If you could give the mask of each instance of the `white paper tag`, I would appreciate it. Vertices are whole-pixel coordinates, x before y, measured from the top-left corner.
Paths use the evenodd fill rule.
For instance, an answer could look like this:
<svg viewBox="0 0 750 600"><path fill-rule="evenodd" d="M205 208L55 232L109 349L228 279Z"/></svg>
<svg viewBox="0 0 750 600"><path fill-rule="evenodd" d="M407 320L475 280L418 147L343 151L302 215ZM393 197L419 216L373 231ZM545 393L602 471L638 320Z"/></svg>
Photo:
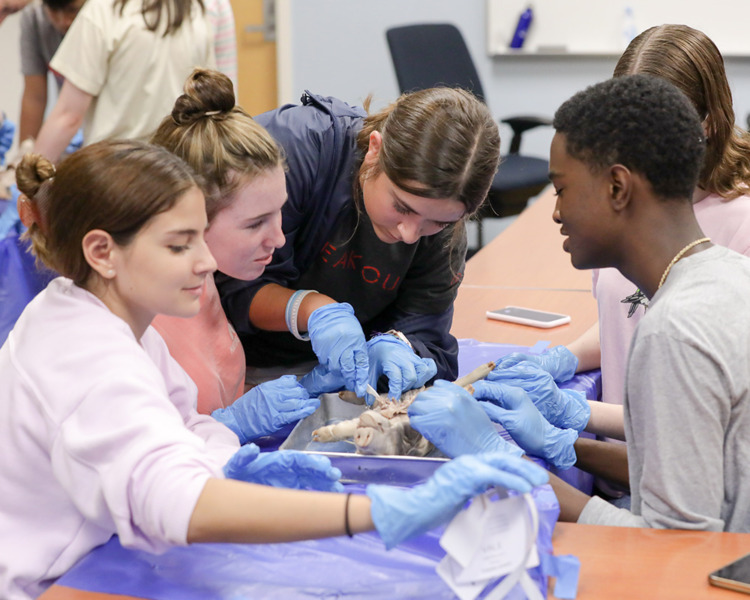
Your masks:
<svg viewBox="0 0 750 600"><path fill-rule="evenodd" d="M447 554L438 565L436 571L439 575L459 598L461 600L473 600L479 596L490 581L490 580L465 584L461 584L457 583L456 578L462 569L461 565Z"/></svg>
<svg viewBox="0 0 750 600"><path fill-rule="evenodd" d="M529 525L526 502L523 496L515 496L493 501L491 492L474 499L470 507L457 515L449 525L439 542L448 555L440 564L438 573L462 600L471 600L480 594L488 583L521 567L527 548L532 545L525 568L537 566L539 561L535 540L528 539L532 534Z"/></svg>

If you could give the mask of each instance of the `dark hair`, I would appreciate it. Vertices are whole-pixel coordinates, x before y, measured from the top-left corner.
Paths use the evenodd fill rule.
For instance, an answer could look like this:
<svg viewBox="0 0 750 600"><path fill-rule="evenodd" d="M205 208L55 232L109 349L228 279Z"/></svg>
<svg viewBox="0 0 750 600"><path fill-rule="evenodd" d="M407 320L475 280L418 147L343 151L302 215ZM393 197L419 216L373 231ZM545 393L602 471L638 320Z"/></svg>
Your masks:
<svg viewBox="0 0 750 600"><path fill-rule="evenodd" d="M284 165L281 149L266 130L256 122L240 107L236 106L232 82L227 76L209 69L195 69L186 81L183 94L176 100L171 115L164 118L150 141L165 148L179 156L206 180L208 192L206 196L207 215L210 222L220 210L229 205L242 177L254 177L278 166Z"/></svg>
<svg viewBox="0 0 750 600"><path fill-rule="evenodd" d="M92 229L101 229L109 233L117 245L126 246L152 217L173 207L181 196L199 183L189 166L167 150L137 141L103 141L83 148L66 158L56 169L47 159L37 154L26 154L16 170L18 189L24 194L22 201L31 203L35 218L28 230L34 253L45 265L83 286L93 271L82 253L82 239Z"/></svg>
<svg viewBox="0 0 750 600"><path fill-rule="evenodd" d="M190 18L192 10L193 3L197 3L203 13L205 10L203 0L142 0L141 14L148 30L155 32L159 29L162 22L162 16L167 24L164 31L164 36L170 35L178 30L186 18ZM119 6L119 13L121 17L124 12L125 6L129 0L114 0L114 7L116 11Z"/></svg>
<svg viewBox="0 0 750 600"><path fill-rule="evenodd" d="M55 11L59 11L65 9L69 5L77 0L42 0L42 3L46 6L51 10Z"/></svg>
<svg viewBox="0 0 750 600"><path fill-rule="evenodd" d="M573 157L586 163L594 172L618 163L646 177L656 194L663 198L691 198L703 162L705 145L701 123L696 110L684 94L664 79L646 75L630 75L611 79L588 88L576 94L562 105L554 116L553 125L557 132L566 135L566 151Z"/></svg>
<svg viewBox="0 0 750 600"><path fill-rule="evenodd" d="M452 198L464 203L468 215L474 213L485 199L498 166L500 141L498 128L487 106L469 92L459 89L440 87L404 94L397 101L378 113L367 116L357 139L358 149L363 157L367 151L370 134L374 131L380 131L383 140L377 165L368 169L363 163L360 169L360 177L370 177L382 172L397 186L407 192L426 198Z"/></svg>
<svg viewBox="0 0 750 600"><path fill-rule="evenodd" d="M735 198L750 191L750 136L744 131L736 127L732 96L726 74L722 55L710 38L700 31L684 25L667 24L648 29L633 39L615 67L614 76L637 74L649 74L664 78L676 86L691 100L700 118L704 120L707 133L705 162L699 179L699 186L727 198Z"/></svg>

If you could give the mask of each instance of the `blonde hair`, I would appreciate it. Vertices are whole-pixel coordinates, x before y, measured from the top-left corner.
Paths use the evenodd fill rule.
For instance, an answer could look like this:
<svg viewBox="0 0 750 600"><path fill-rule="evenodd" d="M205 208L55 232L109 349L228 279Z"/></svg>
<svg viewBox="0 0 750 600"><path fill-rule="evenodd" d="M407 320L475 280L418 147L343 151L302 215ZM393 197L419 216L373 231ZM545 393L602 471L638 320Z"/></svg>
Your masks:
<svg viewBox="0 0 750 600"><path fill-rule="evenodd" d="M265 129L257 123L240 107L236 106L232 82L228 77L216 71L198 68L194 70L185 82L183 94L176 100L171 115L163 119L151 142L167 149L183 159L206 180L208 192L206 198L207 215L210 223L216 214L231 203L242 177L253 178L276 167L284 165L283 155L279 146Z"/></svg>
<svg viewBox="0 0 750 600"><path fill-rule="evenodd" d="M49 160L37 154L27 154L17 168L16 177L19 189L25 196L22 201L30 203L34 219L27 232L37 259L56 272L71 279L79 286L84 286L93 271L81 251L83 238L90 230L99 229L108 232L119 246L127 246L141 229L152 217L173 207L185 192L201 183L185 163L165 149L135 141L104 141L85 147L66 158L56 169Z"/></svg>
<svg viewBox="0 0 750 600"><path fill-rule="evenodd" d="M619 60L614 71L614 77L633 74L650 74L667 80L683 92L690 100L704 123L707 133L707 143L705 160L698 183L702 188L730 200L750 191L750 135L736 126L731 92L725 71L723 57L711 39L700 31L684 25L667 24L649 28L634 39Z"/></svg>

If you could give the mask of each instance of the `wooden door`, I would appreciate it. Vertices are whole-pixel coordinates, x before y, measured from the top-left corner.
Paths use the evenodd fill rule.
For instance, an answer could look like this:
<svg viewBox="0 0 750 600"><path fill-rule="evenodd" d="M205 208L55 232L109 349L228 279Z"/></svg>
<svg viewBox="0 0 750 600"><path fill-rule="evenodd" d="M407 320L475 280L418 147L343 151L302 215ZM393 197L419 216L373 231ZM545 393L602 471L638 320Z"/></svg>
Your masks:
<svg viewBox="0 0 750 600"><path fill-rule="evenodd" d="M231 0L236 26L238 65L238 102L249 114L255 115L279 106L278 95L276 26L268 23L269 11L275 13L275 0Z"/></svg>

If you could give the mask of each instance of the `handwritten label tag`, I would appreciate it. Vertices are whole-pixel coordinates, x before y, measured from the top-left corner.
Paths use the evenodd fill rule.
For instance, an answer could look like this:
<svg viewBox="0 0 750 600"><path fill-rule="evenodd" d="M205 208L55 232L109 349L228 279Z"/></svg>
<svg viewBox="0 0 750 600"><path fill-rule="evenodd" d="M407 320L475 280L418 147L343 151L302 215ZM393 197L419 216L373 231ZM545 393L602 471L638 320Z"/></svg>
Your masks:
<svg viewBox="0 0 750 600"><path fill-rule="evenodd" d="M526 555L527 547L532 546L524 568L538 566L539 560L535 540L530 539L532 533L530 529L526 502L522 496L514 496L492 501L495 491L476 497L468 508L457 515L449 525L440 540L440 544L447 553L436 571L462 600L472 600L478 596L488 583L521 567L521 563Z"/></svg>

